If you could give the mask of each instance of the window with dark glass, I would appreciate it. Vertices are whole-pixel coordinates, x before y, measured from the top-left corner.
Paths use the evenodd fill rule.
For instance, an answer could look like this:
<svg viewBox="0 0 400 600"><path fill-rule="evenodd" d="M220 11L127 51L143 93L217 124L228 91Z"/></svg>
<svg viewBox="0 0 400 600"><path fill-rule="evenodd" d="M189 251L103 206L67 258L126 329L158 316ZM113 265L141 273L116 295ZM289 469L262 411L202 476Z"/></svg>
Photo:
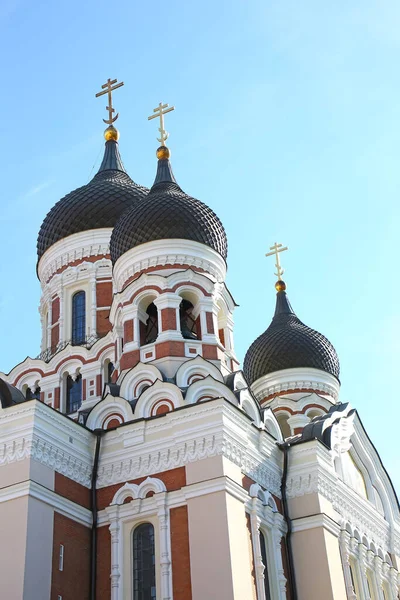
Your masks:
<svg viewBox="0 0 400 600"><path fill-rule="evenodd" d="M154 531L153 525L149 523L144 523L135 528L133 535L133 600L156 600L155 554Z"/></svg>
<svg viewBox="0 0 400 600"><path fill-rule="evenodd" d="M111 361L108 363L107 370L107 383L110 383L112 380L112 375L114 371L114 365Z"/></svg>
<svg viewBox="0 0 400 600"><path fill-rule="evenodd" d="M271 600L270 588L268 570L268 565L266 548L266 544L264 535L260 530L260 540L261 554L262 560L264 567L264 582L265 594L266 600Z"/></svg>
<svg viewBox="0 0 400 600"><path fill-rule="evenodd" d="M67 414L73 413L77 411L80 407L82 402L82 378L79 374L75 380L75 382L71 376L67 377L66 387L67 395L66 410Z"/></svg>
<svg viewBox="0 0 400 600"><path fill-rule="evenodd" d="M198 339L197 325L196 320L193 316L193 312L194 306L190 301L183 299L180 305L180 324L182 336L186 339Z"/></svg>
<svg viewBox="0 0 400 600"><path fill-rule="evenodd" d="M85 341L86 317L85 294L84 290L79 292L75 293L72 299L72 343L77 345Z"/></svg>
<svg viewBox="0 0 400 600"><path fill-rule="evenodd" d="M41 390L39 386L37 386L34 392L28 387L26 391L26 398L27 400L36 399L40 400L40 394Z"/></svg>
<svg viewBox="0 0 400 600"><path fill-rule="evenodd" d="M156 305L152 303L148 306L147 311L148 317L146 323L146 329L145 333L144 344L151 343L155 341L158 335L158 313Z"/></svg>

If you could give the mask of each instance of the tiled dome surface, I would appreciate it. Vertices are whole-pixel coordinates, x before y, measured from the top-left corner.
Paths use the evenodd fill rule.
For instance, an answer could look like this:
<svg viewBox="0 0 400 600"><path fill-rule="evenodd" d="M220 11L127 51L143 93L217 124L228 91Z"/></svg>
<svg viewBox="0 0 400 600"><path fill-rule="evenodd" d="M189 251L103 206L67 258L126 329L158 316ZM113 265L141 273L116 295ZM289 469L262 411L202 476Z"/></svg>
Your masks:
<svg viewBox="0 0 400 600"><path fill-rule="evenodd" d="M225 231L221 222L217 216L210 208L200 201L185 194L175 182L164 181L154 185L147 197L140 201L119 220L113 232L111 239L111 257L114 264L121 256L130 249L150 241L165 239L186 239L204 244L212 248L226 260L227 254L227 240Z"/></svg>
<svg viewBox="0 0 400 600"><path fill-rule="evenodd" d="M340 371L339 359L333 346L325 336L302 323L293 312L286 298L285 292L278 292L277 297L277 310L269 328L255 340L247 351L244 361L243 371L247 380L250 385L258 379L270 373L285 369L305 367L318 369L329 373L338 379Z"/></svg>

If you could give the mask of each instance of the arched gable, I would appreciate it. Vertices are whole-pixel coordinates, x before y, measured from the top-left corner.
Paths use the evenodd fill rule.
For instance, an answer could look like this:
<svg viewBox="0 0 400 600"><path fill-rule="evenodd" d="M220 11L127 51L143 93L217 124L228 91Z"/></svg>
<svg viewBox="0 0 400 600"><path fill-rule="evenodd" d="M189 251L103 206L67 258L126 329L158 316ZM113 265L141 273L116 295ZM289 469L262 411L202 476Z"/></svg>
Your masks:
<svg viewBox="0 0 400 600"><path fill-rule="evenodd" d="M193 404L203 400L221 397L229 401L238 407L239 402L234 393L223 383L215 379L210 375L201 380L199 380L190 385L187 391L185 399L185 404Z"/></svg>
<svg viewBox="0 0 400 600"><path fill-rule="evenodd" d="M148 363L140 362L124 374L120 383L120 395L127 400L131 400L140 396L146 387L150 387L152 385L158 380L162 381L163 378L161 373L157 367Z"/></svg>
<svg viewBox="0 0 400 600"><path fill-rule="evenodd" d="M189 387L196 380L205 378L209 375L218 381L223 382L223 376L219 369L213 364L199 355L196 356L196 357L183 363L179 368L176 374L176 383L178 387L183 388Z"/></svg>
<svg viewBox="0 0 400 600"><path fill-rule="evenodd" d="M87 418L86 427L92 430L106 428L108 424L107 421L110 417L114 417L117 421L126 422L133 419L132 409L129 403L124 398L112 396L111 394L107 394L107 396L93 407Z"/></svg>
<svg viewBox="0 0 400 600"><path fill-rule="evenodd" d="M182 394L179 388L175 385L167 382L163 382L158 379L154 384L142 393L138 400L134 410L135 418L144 418L156 415L158 407L167 407L168 410L163 410L163 412L168 412L184 405Z"/></svg>

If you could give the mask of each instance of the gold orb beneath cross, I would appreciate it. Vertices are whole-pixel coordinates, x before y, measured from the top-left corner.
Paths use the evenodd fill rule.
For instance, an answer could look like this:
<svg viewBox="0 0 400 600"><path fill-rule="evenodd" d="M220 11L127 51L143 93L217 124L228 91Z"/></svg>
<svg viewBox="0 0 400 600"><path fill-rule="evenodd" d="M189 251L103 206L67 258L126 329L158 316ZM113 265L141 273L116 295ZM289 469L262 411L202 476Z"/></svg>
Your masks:
<svg viewBox="0 0 400 600"><path fill-rule="evenodd" d="M165 146L161 146L157 149L156 154L156 155L159 160L168 159L170 158L170 150Z"/></svg>
<svg viewBox="0 0 400 600"><path fill-rule="evenodd" d="M112 125L110 125L104 132L104 137L106 141L118 141L119 137L119 131Z"/></svg>
<svg viewBox="0 0 400 600"><path fill-rule="evenodd" d="M275 284L275 288L278 292L285 291L286 289L286 285L284 281L280 280L278 280Z"/></svg>

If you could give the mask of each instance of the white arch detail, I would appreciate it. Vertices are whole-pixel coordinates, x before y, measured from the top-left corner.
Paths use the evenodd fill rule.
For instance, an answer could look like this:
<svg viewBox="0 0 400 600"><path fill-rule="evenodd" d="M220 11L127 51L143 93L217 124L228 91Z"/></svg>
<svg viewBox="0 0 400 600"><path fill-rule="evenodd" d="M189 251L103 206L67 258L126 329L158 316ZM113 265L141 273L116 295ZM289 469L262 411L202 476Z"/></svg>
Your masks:
<svg viewBox="0 0 400 600"><path fill-rule="evenodd" d="M197 357L183 363L179 368L176 374L176 383L178 387L183 388L187 387L190 385L189 381L192 376L198 373L203 379L210 375L217 381L223 382L223 377L221 372L216 366L199 355L195 356Z"/></svg>
<svg viewBox="0 0 400 600"><path fill-rule="evenodd" d="M115 397L108 393L107 396L97 404L94 407L89 414L86 423L87 427L92 430L102 428L105 420L114 413L121 416L123 423L133 419L132 409L129 403L124 399L120 397Z"/></svg>
<svg viewBox="0 0 400 600"><path fill-rule="evenodd" d="M172 402L174 409L184 405L183 397L179 388L175 385L170 383L157 380L153 385L142 393L135 407L134 414L135 412L135 418L145 418L151 416L151 412L153 407L158 401L165 400Z"/></svg>
<svg viewBox="0 0 400 600"><path fill-rule="evenodd" d="M147 477L142 483L138 485L130 483L127 483L117 490L110 504L111 505L122 505L128 498L137 499L137 498L144 499L149 492L160 493L167 491L164 482L157 478Z"/></svg>
<svg viewBox="0 0 400 600"><path fill-rule="evenodd" d="M234 393L223 383L214 379L211 375L206 376L203 380L199 380L190 385L186 393L185 404L193 404L199 401L204 396L210 398L216 398L220 397L224 398L238 407L239 402Z"/></svg>
<svg viewBox="0 0 400 600"><path fill-rule="evenodd" d="M128 400L130 400L141 395L136 393L138 385L142 382L146 382L150 386L158 380L162 381L162 375L158 368L148 363L140 362L124 374L121 384L120 391L120 395Z"/></svg>

